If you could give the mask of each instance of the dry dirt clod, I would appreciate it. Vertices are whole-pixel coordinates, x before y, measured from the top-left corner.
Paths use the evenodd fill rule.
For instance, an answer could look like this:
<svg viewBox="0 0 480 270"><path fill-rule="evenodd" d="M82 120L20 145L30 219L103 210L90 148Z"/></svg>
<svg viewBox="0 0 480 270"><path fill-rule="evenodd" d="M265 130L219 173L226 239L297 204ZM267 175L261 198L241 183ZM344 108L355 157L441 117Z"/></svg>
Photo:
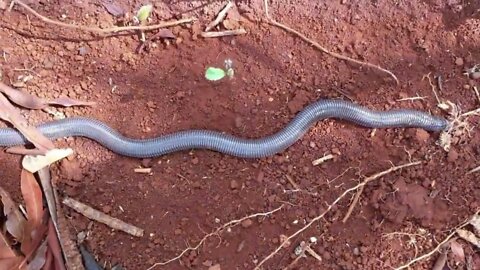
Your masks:
<svg viewBox="0 0 480 270"><path fill-rule="evenodd" d="M245 220L241 222L241 226L244 228L246 228L250 227L253 223L254 222L250 219L245 219Z"/></svg>
<svg viewBox="0 0 480 270"><path fill-rule="evenodd" d="M454 149L452 147L448 153L447 160L450 162L454 162L458 159L459 155L457 151Z"/></svg>
<svg viewBox="0 0 480 270"><path fill-rule="evenodd" d="M464 65L464 61L463 58L459 57L458 56L455 60L455 64L458 66L462 66Z"/></svg>
<svg viewBox="0 0 480 270"><path fill-rule="evenodd" d="M423 143L427 142L430 137L430 134L426 131L422 129L417 129L415 133L415 138L417 142L419 142Z"/></svg>
<svg viewBox="0 0 480 270"><path fill-rule="evenodd" d="M216 264L214 265L209 267L208 270L221 270L221 268L220 264Z"/></svg>
<svg viewBox="0 0 480 270"><path fill-rule="evenodd" d="M239 183L235 180L231 180L230 184L230 188L233 190L235 190L239 188L240 187Z"/></svg>

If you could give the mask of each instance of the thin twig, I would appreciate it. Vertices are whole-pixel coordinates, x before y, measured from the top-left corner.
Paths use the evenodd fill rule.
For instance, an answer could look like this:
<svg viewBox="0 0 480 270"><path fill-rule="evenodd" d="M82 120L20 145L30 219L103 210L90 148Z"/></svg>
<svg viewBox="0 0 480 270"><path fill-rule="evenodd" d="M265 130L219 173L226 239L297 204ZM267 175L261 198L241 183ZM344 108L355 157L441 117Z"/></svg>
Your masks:
<svg viewBox="0 0 480 270"><path fill-rule="evenodd" d="M466 173L467 175L473 173L480 171L480 166L479 166L475 168L474 168Z"/></svg>
<svg viewBox="0 0 480 270"><path fill-rule="evenodd" d="M303 227L284 239L280 245L272 252L261 261L256 266L253 270L260 270L260 267L278 253L287 243L291 242L292 239L300 234L309 228L313 224L320 220L342 199L351 192L357 190L361 187L367 185L369 177L362 182L355 186L346 190L329 205L325 211L318 216L314 218L308 223ZM393 167L383 172L378 173L373 176L380 175L375 178L377 178L389 172L410 166L416 165L418 163L417 162L411 163Z"/></svg>
<svg viewBox="0 0 480 270"><path fill-rule="evenodd" d="M476 86L474 86L472 87L476 96L478 101L480 102L480 94Z"/></svg>
<svg viewBox="0 0 480 270"><path fill-rule="evenodd" d="M131 235L139 237L143 236L144 230L130 224L124 222L116 218L114 218L108 215L80 202L68 197L64 197L63 204L71 208L85 216L90 219L95 221L100 222L114 229L118 230L123 231Z"/></svg>
<svg viewBox="0 0 480 270"><path fill-rule="evenodd" d="M326 161L327 161L334 158L335 157L331 154L327 154L329 155L325 155L322 157L313 161L312 160L312 165L315 166L319 165L325 162Z"/></svg>
<svg viewBox="0 0 480 270"><path fill-rule="evenodd" d="M268 0L264 0L265 15L266 15L268 23L276 26L286 31L296 35L306 42L310 44L321 51L335 58L351 62L358 64L362 66L367 66L381 71L387 74L393 78L398 86L399 81L395 74L392 72L377 65L366 62L361 61L327 50L327 49L311 39L310 39L303 34L293 29L288 26L278 22L269 16L268 11Z"/></svg>
<svg viewBox="0 0 480 270"><path fill-rule="evenodd" d="M211 32L202 32L201 35L202 37L207 38L211 38L222 37L226 36L239 35L245 34L248 32L243 28L239 28L241 29L230 30Z"/></svg>
<svg viewBox="0 0 480 270"><path fill-rule="evenodd" d="M431 256L440 249L456 234L456 230L464 227L468 225L469 224L471 219L469 217L469 219L460 225L453 229L451 233L431 251L421 256L417 257L416 258L401 266L394 269L395 270L399 270L403 269L408 268L415 263ZM477 211L475 215L477 215L480 211Z"/></svg>
<svg viewBox="0 0 480 270"><path fill-rule="evenodd" d="M215 19L215 20L208 24L205 30L206 33L216 26L226 17L227 13L234 5L235 4L231 1L228 1L228 2L222 10L220 11Z"/></svg>
<svg viewBox="0 0 480 270"><path fill-rule="evenodd" d="M102 29L102 28L84 26L80 25L76 25L65 23L59 21L53 20L42 15L37 12L29 6L20 0L12 0L21 6L36 17L40 19L41 21L63 27L81 30L87 32L92 32L102 34L109 34L127 31L137 30L146 31L169 27L185 23L189 23L196 20L195 18L187 18L179 20L152 25L140 26L133 26L115 27Z"/></svg>
<svg viewBox="0 0 480 270"><path fill-rule="evenodd" d="M217 235L222 231L230 227L236 226L245 220L250 219L257 217L266 216L270 215L282 209L284 205L282 205L277 208L268 212L258 213L253 214L248 216L246 216L240 219L230 221L219 227L210 233L206 235L202 238L198 244L193 247L189 247L185 249L178 255L173 258L163 262L158 262L154 264L146 270L150 270L158 266L161 266L166 265L181 258L183 255L190 251L193 251L198 249L208 238L212 236Z"/></svg>
<svg viewBox="0 0 480 270"><path fill-rule="evenodd" d="M366 178L363 182L365 184L371 181L384 176L385 175L403 168L420 164L422 162L418 161L407 164L399 166L393 167L387 170L373 175ZM365 185L362 185L358 190L345 216L342 221L344 223L347 221L352 212L359 200L361 195L363 192Z"/></svg>
<svg viewBox="0 0 480 270"><path fill-rule="evenodd" d="M408 101L423 100L427 97L424 96L418 96L414 97L410 97L398 99L395 101Z"/></svg>
<svg viewBox="0 0 480 270"><path fill-rule="evenodd" d="M441 102L437 93L435 89L436 88L434 84L432 82L430 77L430 73L426 74L428 75L423 75L425 76L421 79L424 80L426 78L427 78L429 83L431 87L432 92L433 92L437 102L437 104L440 104Z"/></svg>

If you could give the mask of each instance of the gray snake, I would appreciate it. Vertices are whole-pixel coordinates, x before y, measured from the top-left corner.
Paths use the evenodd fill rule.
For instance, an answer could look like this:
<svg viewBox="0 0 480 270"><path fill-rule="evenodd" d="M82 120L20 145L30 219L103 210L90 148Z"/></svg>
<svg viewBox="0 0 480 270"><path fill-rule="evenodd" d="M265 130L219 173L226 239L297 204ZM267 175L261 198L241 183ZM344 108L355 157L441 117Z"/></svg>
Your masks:
<svg viewBox="0 0 480 270"><path fill-rule="evenodd" d="M273 155L284 150L293 144L305 134L313 124L322 119L333 118L344 120L369 128L399 128L414 127L436 132L447 129L448 123L445 119L415 110L399 109L387 111L373 111L350 102L339 100L319 100L307 106L281 130L274 134L263 138L249 139L241 138L219 132L208 130L188 130L148 139L132 139L124 136L101 121L89 118L69 118L45 123L38 126L39 131L50 139L75 136L85 137L93 140L114 152L121 155L138 158L146 158L155 157L183 150L198 149L207 149L234 156L245 158L259 158ZM28 144L26 138L16 130L3 127L0 131L0 146L11 146Z"/></svg>

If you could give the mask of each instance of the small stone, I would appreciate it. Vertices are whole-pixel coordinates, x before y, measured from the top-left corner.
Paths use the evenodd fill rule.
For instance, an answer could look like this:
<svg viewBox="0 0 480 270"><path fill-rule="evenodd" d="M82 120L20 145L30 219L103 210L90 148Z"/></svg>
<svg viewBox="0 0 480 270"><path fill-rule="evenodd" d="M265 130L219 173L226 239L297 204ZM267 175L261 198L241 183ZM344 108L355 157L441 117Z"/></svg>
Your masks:
<svg viewBox="0 0 480 270"><path fill-rule="evenodd" d="M107 213L107 214L111 212L112 208L111 206L107 205L102 207L102 212Z"/></svg>
<svg viewBox="0 0 480 270"><path fill-rule="evenodd" d="M463 66L464 62L463 58L459 57L458 56L455 60L455 64L458 66Z"/></svg>
<svg viewBox="0 0 480 270"><path fill-rule="evenodd" d="M237 128L241 128L242 126L242 122L243 122L241 117L239 116L238 115L235 119L235 127Z"/></svg>
<svg viewBox="0 0 480 270"><path fill-rule="evenodd" d="M199 159L196 157L194 157L191 162L192 162L193 165L197 165L199 163Z"/></svg>
<svg viewBox="0 0 480 270"><path fill-rule="evenodd" d="M182 234L182 230L178 228L176 229L175 229L174 233L175 235L179 235Z"/></svg>
<svg viewBox="0 0 480 270"><path fill-rule="evenodd" d="M230 184L230 188L233 190L238 189L240 187L239 183L235 180L231 180Z"/></svg>
<svg viewBox="0 0 480 270"><path fill-rule="evenodd" d="M207 260L203 262L202 265L207 266L205 267L209 267L212 266L213 262L211 260Z"/></svg>
<svg viewBox="0 0 480 270"><path fill-rule="evenodd" d="M360 255L360 251L358 247L355 247L353 250L353 254L356 256Z"/></svg>
<svg viewBox="0 0 480 270"><path fill-rule="evenodd" d="M141 163L142 167L146 168L150 168L152 165L152 159L142 159Z"/></svg>
<svg viewBox="0 0 480 270"><path fill-rule="evenodd" d="M69 51L73 51L75 48L75 44L71 42L67 42L66 45L66 49Z"/></svg>
<svg viewBox="0 0 480 270"><path fill-rule="evenodd" d="M220 264L216 264L214 265L209 267L208 270L221 270Z"/></svg>
<svg viewBox="0 0 480 270"><path fill-rule="evenodd" d="M470 74L471 79L478 80L476 79L480 79L480 72L476 71L478 72L474 72Z"/></svg>
<svg viewBox="0 0 480 270"><path fill-rule="evenodd" d="M450 162L454 162L458 159L459 155L457 151L456 150L452 148L448 153L447 160Z"/></svg>
<svg viewBox="0 0 480 270"><path fill-rule="evenodd" d="M250 227L253 223L254 222L250 219L246 219L241 222L241 226L244 228L246 228Z"/></svg>

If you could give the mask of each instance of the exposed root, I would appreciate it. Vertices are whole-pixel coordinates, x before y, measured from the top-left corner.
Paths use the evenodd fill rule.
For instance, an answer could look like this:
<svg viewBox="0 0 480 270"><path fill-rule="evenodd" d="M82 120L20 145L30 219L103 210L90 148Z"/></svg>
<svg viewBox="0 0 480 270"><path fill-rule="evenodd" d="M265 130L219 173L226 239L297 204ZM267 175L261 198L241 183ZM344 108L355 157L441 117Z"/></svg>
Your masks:
<svg viewBox="0 0 480 270"><path fill-rule="evenodd" d="M104 35L127 31L139 30L144 31L154 30L162 28L169 27L177 25L191 22L195 20L195 18L188 18L175 21L160 23L160 24L140 26L133 26L115 27L102 29L102 28L84 26L80 25L76 25L65 23L59 21L53 20L40 14L33 9L29 6L20 0L13 0L12 2L16 3L21 6L25 9L30 13L42 21L46 23L68 28L80 30L86 32L91 32Z"/></svg>
<svg viewBox="0 0 480 270"><path fill-rule="evenodd" d="M421 162L415 162L393 167L385 171L376 174L372 176L367 178L362 182L355 186L346 190L329 205L328 204L327 209L318 216L314 218L308 223L303 227L281 241L281 244L272 252L261 261L257 264L254 270L260 270L262 265L272 258L294 238L306 230L312 225L321 219L342 199L351 192L355 191L364 186L370 181L378 178L393 171L419 164Z"/></svg>
<svg viewBox="0 0 480 270"><path fill-rule="evenodd" d="M371 181L379 178L385 175L400 169L411 166L417 165L421 163L422 162L418 161L416 162L412 162L404 165L398 166L393 167L385 171L378 173L375 174L366 178L365 179L362 183L367 183ZM363 192L365 185L361 185L363 186L359 187L357 192L352 203L351 204L345 216L342 221L344 223L347 221L352 212L359 200L361 195Z"/></svg>
<svg viewBox="0 0 480 270"><path fill-rule="evenodd" d="M318 43L310 39L303 34L283 24L276 21L269 16L268 9L268 0L264 0L264 5L265 13L268 23L269 23L299 37L303 40L319 50L335 58L343 60L349 62L355 63L362 66L366 66L371 68L376 69L387 74L392 77L395 81L398 86L399 81L394 73L377 65L369 63L370 62L365 62L348 57L328 50L324 47Z"/></svg>
<svg viewBox="0 0 480 270"><path fill-rule="evenodd" d="M467 221L461 224L452 230L452 232L441 242L433 249L429 252L421 256L417 257L405 264L396 268L395 269L395 270L399 270L408 268L410 267L417 262L426 259L430 257L446 245L449 241L457 232L457 230L462 228L470 224L471 219L469 218ZM477 215L480 211L478 211L475 215Z"/></svg>
<svg viewBox="0 0 480 270"><path fill-rule="evenodd" d="M175 261L179 259L188 252L191 251L197 250L206 240L212 236L217 235L222 231L228 228L230 228L239 224L243 221L249 219L257 217L266 216L270 215L282 209L283 205L269 212L257 213L244 217L240 219L230 221L224 224L216 229L212 232L207 234L202 238L198 244L193 247L189 247L185 249L179 254L173 258L163 262L158 262L154 264L146 270L150 270L158 266L163 266Z"/></svg>

